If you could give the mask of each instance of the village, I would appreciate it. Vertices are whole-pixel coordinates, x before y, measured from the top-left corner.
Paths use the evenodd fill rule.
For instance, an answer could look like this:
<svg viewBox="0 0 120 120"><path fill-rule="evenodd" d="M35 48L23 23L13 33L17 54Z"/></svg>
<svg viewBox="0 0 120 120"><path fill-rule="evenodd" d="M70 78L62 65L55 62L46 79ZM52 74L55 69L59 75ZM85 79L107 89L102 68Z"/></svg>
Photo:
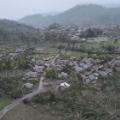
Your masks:
<svg viewBox="0 0 120 120"><path fill-rule="evenodd" d="M47 28L40 31L40 40L28 41L23 45L24 41L16 43L16 46L9 44L5 46L1 44L0 53L0 98L1 102L0 109L0 119L4 118L8 114L13 110L13 111L17 108L22 105L27 109L26 105L27 106L36 106L35 109L44 103L46 106L54 111L53 104L58 105L57 109L59 112L59 103L63 110L66 103L66 98L69 104L73 104L74 94L80 99L84 99L79 103L81 104L88 97L95 97L97 103L97 96L101 102L106 96L103 90L111 92L112 89L119 89L118 84L120 69L120 44L118 32L116 32L117 34L113 34L113 29L118 30L119 32L119 28L115 28L109 29L105 28L86 28L82 29L77 26L61 26L55 23L51 25ZM72 109L70 105L68 105L68 108ZM93 98L89 99L93 101ZM62 105L60 102L62 101Z"/></svg>
<svg viewBox="0 0 120 120"><path fill-rule="evenodd" d="M99 29L94 28L90 28L82 29L77 26L60 26L57 24L53 24L46 29L42 31L42 35L39 41L27 41L27 44L24 45L22 41L22 46L18 41L17 46L1 46L0 51L0 97L1 102L0 109L1 107L0 115L0 119L4 118L8 114L13 110L13 111L20 106L23 105L26 109L32 105L36 106L35 109L44 103L46 106L54 111L53 104L58 105L57 109L59 113L59 107L59 103L63 110L67 100L69 104L73 104L73 97L76 93L76 100L82 99L82 102L76 102L76 104L80 103L81 104L85 99L88 100L87 97L95 97L97 103L98 100L97 97L102 101L106 96L103 90L111 92L112 89L118 89L120 88L115 86L119 85L116 79L120 79L116 77L120 72L120 44L118 32L114 37L114 33L110 33L110 29L99 28ZM70 106L70 109L72 109L72 105L68 105L66 108ZM93 101L93 98L89 99Z"/></svg>
<svg viewBox="0 0 120 120"><path fill-rule="evenodd" d="M82 57L68 57L60 56L58 53L57 57L53 56L47 57L35 56L35 55L31 57L29 55L29 62L27 63L29 67L27 69L22 75L23 86L30 91L35 89L38 86L41 76L44 76L43 85L45 87L50 87L54 86L56 89L60 87L65 88L70 87L72 84L71 77L73 74L78 77L79 75L79 81L83 84L93 84L97 86L97 81L99 78L100 77L104 77L112 75L115 71L118 72L120 72L120 59L119 55L110 56L103 59L104 58L98 59L100 58ZM11 61L13 61L20 57L24 52L26 50L22 49L16 49L16 52L7 54L9 55L6 56L9 57ZM1 60L4 59L5 55L1 55ZM16 70L18 66L14 66L13 70L14 69ZM33 83L38 83L36 84Z"/></svg>
<svg viewBox="0 0 120 120"><path fill-rule="evenodd" d="M19 0L13 0L11 1L7 0L1 1L0 13L0 120L74 120L120 120L120 4L119 0L52 0Z"/></svg>

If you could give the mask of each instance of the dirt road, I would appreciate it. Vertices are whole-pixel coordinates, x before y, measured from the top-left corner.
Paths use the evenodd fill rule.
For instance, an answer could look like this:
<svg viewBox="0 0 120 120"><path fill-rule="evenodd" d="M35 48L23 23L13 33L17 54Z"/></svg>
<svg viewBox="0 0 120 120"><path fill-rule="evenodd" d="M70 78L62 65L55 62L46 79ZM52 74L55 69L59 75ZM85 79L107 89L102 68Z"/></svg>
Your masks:
<svg viewBox="0 0 120 120"><path fill-rule="evenodd" d="M39 94L43 92L45 92L45 91L42 86L42 85L40 85L39 89L38 89L31 93L26 95L21 98L14 101L9 105L4 108L4 109L0 111L0 118L1 120L4 116L5 115L11 110L15 107L21 103L23 102L21 101L24 101L26 99L30 99ZM42 84L42 82L40 82L41 84Z"/></svg>

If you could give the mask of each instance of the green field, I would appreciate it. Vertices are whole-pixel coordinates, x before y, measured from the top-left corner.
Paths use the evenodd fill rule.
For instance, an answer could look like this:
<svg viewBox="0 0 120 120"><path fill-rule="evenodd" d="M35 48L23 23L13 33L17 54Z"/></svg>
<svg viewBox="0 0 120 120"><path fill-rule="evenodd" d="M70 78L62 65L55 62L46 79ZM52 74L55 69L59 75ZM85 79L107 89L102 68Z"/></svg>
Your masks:
<svg viewBox="0 0 120 120"><path fill-rule="evenodd" d="M1 98L0 101L0 110L4 108L6 106L11 103L11 99L4 97L5 98Z"/></svg>

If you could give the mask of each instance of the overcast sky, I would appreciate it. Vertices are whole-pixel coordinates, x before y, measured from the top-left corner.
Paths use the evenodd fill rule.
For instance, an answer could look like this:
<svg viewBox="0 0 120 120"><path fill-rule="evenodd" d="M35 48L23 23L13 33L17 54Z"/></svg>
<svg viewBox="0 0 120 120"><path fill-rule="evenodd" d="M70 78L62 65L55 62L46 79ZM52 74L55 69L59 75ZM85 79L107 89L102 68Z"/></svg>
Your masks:
<svg viewBox="0 0 120 120"><path fill-rule="evenodd" d="M19 19L27 15L29 15L39 13L43 13L58 12L66 10L78 4L85 4L94 3L99 4L118 5L116 4L120 3L120 0L0 0L0 18L14 19L15 20Z"/></svg>

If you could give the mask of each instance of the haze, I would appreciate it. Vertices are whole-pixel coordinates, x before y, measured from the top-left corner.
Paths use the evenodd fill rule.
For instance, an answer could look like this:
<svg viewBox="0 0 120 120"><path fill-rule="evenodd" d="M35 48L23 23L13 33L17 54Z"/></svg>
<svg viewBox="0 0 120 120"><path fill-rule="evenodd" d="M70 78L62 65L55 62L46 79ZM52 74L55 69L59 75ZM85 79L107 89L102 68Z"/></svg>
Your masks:
<svg viewBox="0 0 120 120"><path fill-rule="evenodd" d="M21 18L27 15L29 15L39 13L43 13L60 12L66 10L76 5L81 4L98 4L110 6L113 5L118 5L120 2L119 0L0 0L0 18L5 19L3 18L9 19L16 20Z"/></svg>

